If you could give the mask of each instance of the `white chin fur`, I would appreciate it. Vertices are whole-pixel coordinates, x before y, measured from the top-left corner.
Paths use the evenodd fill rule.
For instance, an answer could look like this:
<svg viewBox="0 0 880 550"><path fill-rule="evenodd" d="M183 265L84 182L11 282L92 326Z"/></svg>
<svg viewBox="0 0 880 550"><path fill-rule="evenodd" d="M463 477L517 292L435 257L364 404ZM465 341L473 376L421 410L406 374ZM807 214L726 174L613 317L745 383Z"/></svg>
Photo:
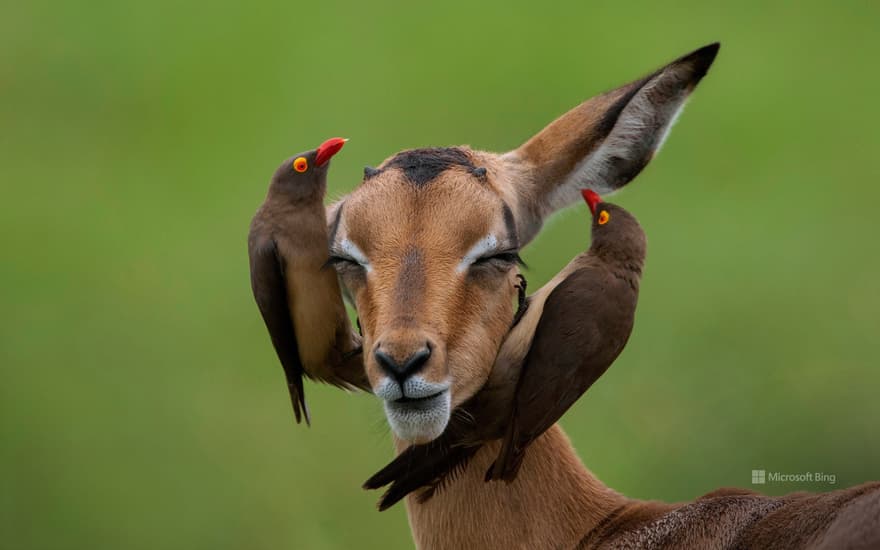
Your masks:
<svg viewBox="0 0 880 550"><path fill-rule="evenodd" d="M449 391L444 391L441 395L423 402L399 403L392 401L385 401L384 406L387 419L392 430L398 438L408 442L417 443L424 443L439 437L445 429L449 421L451 409L451 396Z"/></svg>

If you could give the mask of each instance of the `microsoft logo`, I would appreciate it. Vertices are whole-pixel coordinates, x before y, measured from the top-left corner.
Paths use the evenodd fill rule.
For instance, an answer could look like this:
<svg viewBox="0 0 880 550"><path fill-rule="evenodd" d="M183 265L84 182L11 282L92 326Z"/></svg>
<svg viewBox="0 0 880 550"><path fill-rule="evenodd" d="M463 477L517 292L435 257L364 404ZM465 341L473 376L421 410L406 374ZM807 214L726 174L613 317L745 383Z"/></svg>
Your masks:
<svg viewBox="0 0 880 550"><path fill-rule="evenodd" d="M789 473L774 471L758 470L751 470L751 484L761 484L786 482L793 483L825 483L833 485L837 483L837 475L823 472L809 472Z"/></svg>

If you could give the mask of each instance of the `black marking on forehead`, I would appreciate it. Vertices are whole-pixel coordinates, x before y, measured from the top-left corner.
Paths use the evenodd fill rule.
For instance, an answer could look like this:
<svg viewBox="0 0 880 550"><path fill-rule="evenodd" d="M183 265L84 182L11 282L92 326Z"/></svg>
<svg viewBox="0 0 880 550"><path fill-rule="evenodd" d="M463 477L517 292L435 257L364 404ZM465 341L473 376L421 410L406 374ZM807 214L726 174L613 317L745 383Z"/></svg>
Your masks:
<svg viewBox="0 0 880 550"><path fill-rule="evenodd" d="M502 203L503 218L509 240L512 246L517 249L519 248L518 236L515 219L512 211L506 203Z"/></svg>
<svg viewBox="0 0 880 550"><path fill-rule="evenodd" d="M335 241L336 235L340 224L342 211L344 207L345 203L343 202L337 209L335 217L330 227L329 232L329 237L328 246L332 246Z"/></svg>
<svg viewBox="0 0 880 550"><path fill-rule="evenodd" d="M456 166L461 166L472 172L476 168L468 155L463 149L455 147L447 148L425 148L403 151L392 158L383 168L400 168L411 182L417 186L425 185L449 168Z"/></svg>

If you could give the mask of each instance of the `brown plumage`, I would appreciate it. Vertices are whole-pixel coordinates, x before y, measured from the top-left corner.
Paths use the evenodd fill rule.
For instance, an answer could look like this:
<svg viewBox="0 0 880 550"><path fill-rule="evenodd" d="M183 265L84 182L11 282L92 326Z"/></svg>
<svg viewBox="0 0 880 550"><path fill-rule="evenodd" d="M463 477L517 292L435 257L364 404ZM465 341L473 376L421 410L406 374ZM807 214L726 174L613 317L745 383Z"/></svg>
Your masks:
<svg viewBox="0 0 880 550"><path fill-rule="evenodd" d="M487 474L487 479L503 479L509 482L515 478L528 445L558 421L575 402L610 366L622 351L632 331L646 249L645 235L636 219L623 208L603 202L591 191L585 191L585 197L593 213L592 240L589 250L575 259L577 266L571 274L555 288L548 298L517 384L516 396L508 427L498 459Z"/></svg>
<svg viewBox="0 0 880 550"><path fill-rule="evenodd" d="M302 375L343 387L368 389L369 385L363 372L358 336L352 330L343 304L335 270L325 267L328 257L328 240L326 216L323 204L329 160L342 146L345 141L335 137L316 149L297 155L285 161L273 175L266 199L252 219L248 241L252 290L285 374L297 423L304 417L309 424L310 418L304 397Z"/></svg>
<svg viewBox="0 0 880 550"><path fill-rule="evenodd" d="M504 437L504 443L498 459L486 475L487 479L514 479L528 445L553 425L564 413L607 369L622 350L631 332L646 248L645 236L636 219L621 207L600 202L596 193L586 192L585 196L593 212L592 237L589 250L573 259L555 278L529 298L526 312L504 341L488 381L478 393L456 410L445 432L432 442L410 447L363 485L369 490L392 483L378 505L384 510L418 488L429 487L419 497L423 501L462 470L485 442Z"/></svg>

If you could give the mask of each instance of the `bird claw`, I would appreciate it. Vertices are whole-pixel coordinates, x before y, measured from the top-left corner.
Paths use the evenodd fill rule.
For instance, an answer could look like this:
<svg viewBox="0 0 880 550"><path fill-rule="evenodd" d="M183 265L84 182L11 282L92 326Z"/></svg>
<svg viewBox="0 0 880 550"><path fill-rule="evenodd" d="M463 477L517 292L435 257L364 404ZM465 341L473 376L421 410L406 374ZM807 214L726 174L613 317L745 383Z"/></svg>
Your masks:
<svg viewBox="0 0 880 550"><path fill-rule="evenodd" d="M516 276L519 282L515 286L518 292L518 308L511 325L512 328L517 325L528 308L528 303L526 294L527 286L527 280L522 274L518 273Z"/></svg>

